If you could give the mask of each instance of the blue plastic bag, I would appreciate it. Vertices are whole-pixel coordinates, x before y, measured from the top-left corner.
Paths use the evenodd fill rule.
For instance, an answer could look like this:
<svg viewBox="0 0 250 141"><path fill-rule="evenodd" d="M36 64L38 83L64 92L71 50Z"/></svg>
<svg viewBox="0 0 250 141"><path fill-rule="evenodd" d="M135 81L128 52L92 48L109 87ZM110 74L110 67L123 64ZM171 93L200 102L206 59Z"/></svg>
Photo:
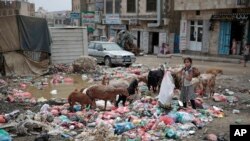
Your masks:
<svg viewBox="0 0 250 141"><path fill-rule="evenodd" d="M12 141L12 139L9 134L9 133L2 129L0 129L0 141Z"/></svg>
<svg viewBox="0 0 250 141"><path fill-rule="evenodd" d="M115 134L119 134L118 135L123 133L124 132L128 131L136 127L132 124L134 123L128 122L123 122L125 123L121 123L115 124Z"/></svg>

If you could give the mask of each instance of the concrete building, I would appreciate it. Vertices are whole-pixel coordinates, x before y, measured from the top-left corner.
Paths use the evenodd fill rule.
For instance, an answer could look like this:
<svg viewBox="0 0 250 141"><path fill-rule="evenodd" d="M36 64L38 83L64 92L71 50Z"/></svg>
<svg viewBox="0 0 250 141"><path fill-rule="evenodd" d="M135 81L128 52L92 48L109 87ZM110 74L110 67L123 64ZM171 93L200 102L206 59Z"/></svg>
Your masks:
<svg viewBox="0 0 250 141"><path fill-rule="evenodd" d="M71 21L70 16L71 11L61 11L49 12L45 10L41 7L38 7L40 8L36 11L35 15L36 17L45 18L47 20L49 28L50 27L62 27L71 25Z"/></svg>
<svg viewBox="0 0 250 141"><path fill-rule="evenodd" d="M79 14L83 11L87 11L87 1L89 0L72 0L72 12L75 13L79 13ZM80 26L81 24L81 17L77 19L72 19L72 22L74 26Z"/></svg>
<svg viewBox="0 0 250 141"><path fill-rule="evenodd" d="M250 42L250 0L186 0L175 0L175 4L174 7L176 11L181 11L180 42L180 46L182 51L202 54L225 55L240 55L244 46L246 42Z"/></svg>
<svg viewBox="0 0 250 141"><path fill-rule="evenodd" d="M128 30L132 32L135 37L137 37L137 41L134 42L139 47L144 50L145 53L152 54L158 54L162 48L162 46L169 45L170 53L178 52L178 44L175 43L178 36L179 30L180 12L174 12L173 5L174 7L174 0L121 0L121 17L122 23L128 27Z"/></svg>
<svg viewBox="0 0 250 141"><path fill-rule="evenodd" d="M31 3L26 0L0 0L0 16L4 16L17 15L34 16L35 16L35 4Z"/></svg>
<svg viewBox="0 0 250 141"><path fill-rule="evenodd" d="M36 12L35 11L35 16L41 18L45 18L47 20L49 28L50 27L54 27L54 23L55 23L54 19L54 15L51 13L50 13L41 7L40 6Z"/></svg>

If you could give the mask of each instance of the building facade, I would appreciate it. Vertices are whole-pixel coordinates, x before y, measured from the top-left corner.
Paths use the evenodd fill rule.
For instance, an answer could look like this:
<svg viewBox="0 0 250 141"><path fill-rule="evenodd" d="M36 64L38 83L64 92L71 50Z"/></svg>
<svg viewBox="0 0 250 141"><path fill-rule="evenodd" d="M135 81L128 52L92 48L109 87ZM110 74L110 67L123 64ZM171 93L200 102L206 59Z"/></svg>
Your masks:
<svg viewBox="0 0 250 141"><path fill-rule="evenodd" d="M35 14L35 16L41 18L45 18L47 20L49 28L50 27L61 27L68 26L72 25L70 15L71 11L61 11L49 12L45 10L41 7L39 7Z"/></svg>
<svg viewBox="0 0 250 141"><path fill-rule="evenodd" d="M250 5L250 0L202 0L204 1L196 0L175 0L175 4L174 7L176 11L181 11L180 40L180 47L182 51L189 52L193 52L202 54L225 55L240 55L245 44L250 41Z"/></svg>
<svg viewBox="0 0 250 141"><path fill-rule="evenodd" d="M79 13L79 14L83 11L87 11L87 2L90 0L72 0L72 12L75 13ZM72 19L72 22L74 26L81 26L81 16L80 18L76 18Z"/></svg>
<svg viewBox="0 0 250 141"><path fill-rule="evenodd" d="M31 16L35 16L35 4L31 3L26 0L1 0L0 3L0 16L4 16L19 15Z"/></svg>
<svg viewBox="0 0 250 141"><path fill-rule="evenodd" d="M175 43L178 36L179 30L180 12L174 12L174 0L121 0L121 19L123 24L127 25L129 31L131 31L136 38L135 44L147 54L158 54L164 45L168 45L171 53L178 52L178 44Z"/></svg>

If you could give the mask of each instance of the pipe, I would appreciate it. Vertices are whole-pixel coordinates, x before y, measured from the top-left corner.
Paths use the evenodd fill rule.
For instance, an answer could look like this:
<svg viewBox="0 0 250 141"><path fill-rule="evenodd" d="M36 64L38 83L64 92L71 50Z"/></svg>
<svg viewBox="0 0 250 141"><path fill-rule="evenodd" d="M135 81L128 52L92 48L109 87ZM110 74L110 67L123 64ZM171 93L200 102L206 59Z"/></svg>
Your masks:
<svg viewBox="0 0 250 141"><path fill-rule="evenodd" d="M159 27L161 23L161 19L162 15L161 16L162 12L162 3L161 5L162 1L163 0L157 0L157 23L148 23L148 27Z"/></svg>

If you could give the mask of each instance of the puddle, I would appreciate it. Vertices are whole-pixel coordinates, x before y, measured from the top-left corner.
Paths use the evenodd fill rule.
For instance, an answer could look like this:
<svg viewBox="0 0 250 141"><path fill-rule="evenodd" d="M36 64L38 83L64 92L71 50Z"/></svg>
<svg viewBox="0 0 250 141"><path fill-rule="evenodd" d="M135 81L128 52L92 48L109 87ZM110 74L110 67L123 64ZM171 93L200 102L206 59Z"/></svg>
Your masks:
<svg viewBox="0 0 250 141"><path fill-rule="evenodd" d="M67 98L71 92L75 90L76 89L80 90L82 88L87 87L92 84L90 84L82 80L81 76L79 75L71 75L67 76L70 77L74 79L74 83L72 84L56 84L58 85L50 84L49 82L49 85L41 90L37 89L37 87L31 86L28 87L26 91L30 92L36 98L38 98L43 97L47 99L56 98ZM49 93L53 90L57 90L57 94L56 95L52 95Z"/></svg>

